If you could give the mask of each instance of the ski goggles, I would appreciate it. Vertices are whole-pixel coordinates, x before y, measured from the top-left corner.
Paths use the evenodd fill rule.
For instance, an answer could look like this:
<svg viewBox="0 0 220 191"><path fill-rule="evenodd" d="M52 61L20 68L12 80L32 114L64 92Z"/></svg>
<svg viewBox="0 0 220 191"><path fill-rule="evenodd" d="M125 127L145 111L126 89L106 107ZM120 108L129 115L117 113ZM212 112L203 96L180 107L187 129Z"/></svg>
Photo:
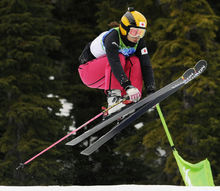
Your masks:
<svg viewBox="0 0 220 191"><path fill-rule="evenodd" d="M130 27L130 29L128 33L129 36L134 38L138 37L143 38L145 34L146 30L147 29L140 28Z"/></svg>

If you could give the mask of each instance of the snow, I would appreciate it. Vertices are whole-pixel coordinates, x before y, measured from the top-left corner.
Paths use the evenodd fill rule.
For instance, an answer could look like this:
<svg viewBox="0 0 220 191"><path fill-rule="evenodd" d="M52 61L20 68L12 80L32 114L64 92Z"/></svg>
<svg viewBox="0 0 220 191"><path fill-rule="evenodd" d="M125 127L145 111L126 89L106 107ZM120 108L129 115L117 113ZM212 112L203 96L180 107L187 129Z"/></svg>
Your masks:
<svg viewBox="0 0 220 191"><path fill-rule="evenodd" d="M165 156L166 155L166 151L160 147L158 147L157 150L160 156Z"/></svg>
<svg viewBox="0 0 220 191"><path fill-rule="evenodd" d="M59 113L56 113L57 116L64 116L68 117L70 114L71 109L73 108L73 104L69 102L65 99L59 99L60 102L62 106L62 108L61 108ZM48 94L47 96L48 98L52 98L54 97L59 98L59 97L58 95ZM50 111L52 111L52 108L48 107L47 109Z"/></svg>
<svg viewBox="0 0 220 191"><path fill-rule="evenodd" d="M49 76L49 80L55 80L55 77L53 76Z"/></svg>
<svg viewBox="0 0 220 191"><path fill-rule="evenodd" d="M60 109L60 113L56 113L56 115L63 116L64 116L68 117L70 114L71 109L73 108L73 104L66 101L68 100L64 99L60 99L61 105L62 103L62 108Z"/></svg>
<svg viewBox="0 0 220 191"><path fill-rule="evenodd" d="M139 129L144 126L143 122L140 122L136 124L133 126L137 129Z"/></svg>
<svg viewBox="0 0 220 191"><path fill-rule="evenodd" d="M160 185L109 185L107 186L0 186L0 191L49 191L104 191L152 191L220 191L220 187L190 187L180 186Z"/></svg>

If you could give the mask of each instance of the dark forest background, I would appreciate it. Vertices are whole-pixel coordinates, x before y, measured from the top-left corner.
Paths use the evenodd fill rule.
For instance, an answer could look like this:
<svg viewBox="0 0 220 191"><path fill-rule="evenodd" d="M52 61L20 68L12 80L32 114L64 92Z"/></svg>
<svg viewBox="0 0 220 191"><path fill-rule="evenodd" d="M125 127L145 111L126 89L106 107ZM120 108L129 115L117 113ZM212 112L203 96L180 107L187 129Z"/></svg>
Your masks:
<svg viewBox="0 0 220 191"><path fill-rule="evenodd" d="M134 123L144 122L144 126L139 129L134 128L134 124L131 125L89 157L83 156L79 154L82 149L106 131L103 131L75 147L64 146L66 142L75 136L72 136L27 165L20 171L15 170L20 162L24 162L67 134L71 125L78 127L101 111L101 106L106 105L106 98L103 91L89 88L82 84L77 71L78 65L78 58L86 44L103 31L110 29L108 24L112 21L120 21L121 16L126 12L128 6L132 6L145 15L148 21L148 26L145 38L155 75L157 90L181 75L185 69L193 66L200 58L208 61L208 69L203 75L161 103L162 108L179 154L186 160L192 163L196 163L207 157L211 164L215 184L220 186L220 85L220 1L216 0L110 0L87 0L83 1L69 0L0 0L0 185L82 185L127 184L160 184L183 185L182 180L164 131L156 111L146 114ZM65 99L73 105L69 116L58 115L62 106L60 99ZM77 135L90 128L102 119L99 119L77 134Z"/></svg>

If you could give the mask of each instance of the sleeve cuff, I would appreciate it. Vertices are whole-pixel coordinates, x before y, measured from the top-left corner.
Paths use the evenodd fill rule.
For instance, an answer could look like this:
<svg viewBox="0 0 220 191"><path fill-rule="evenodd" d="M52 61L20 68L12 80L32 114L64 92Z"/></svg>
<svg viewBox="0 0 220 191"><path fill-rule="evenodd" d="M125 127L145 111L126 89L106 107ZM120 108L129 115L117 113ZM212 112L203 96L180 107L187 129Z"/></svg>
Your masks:
<svg viewBox="0 0 220 191"><path fill-rule="evenodd" d="M127 86L131 85L131 82L129 80L120 85L124 88L125 90Z"/></svg>
<svg viewBox="0 0 220 191"><path fill-rule="evenodd" d="M152 85L145 85L147 94L154 93L156 90L155 84L150 84Z"/></svg>

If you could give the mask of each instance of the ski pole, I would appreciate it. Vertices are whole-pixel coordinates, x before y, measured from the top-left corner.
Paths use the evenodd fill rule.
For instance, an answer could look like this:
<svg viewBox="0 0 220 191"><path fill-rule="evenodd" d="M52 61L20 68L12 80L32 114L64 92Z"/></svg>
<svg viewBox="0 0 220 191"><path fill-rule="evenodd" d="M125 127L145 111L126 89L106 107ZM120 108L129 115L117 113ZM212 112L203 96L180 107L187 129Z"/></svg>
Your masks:
<svg viewBox="0 0 220 191"><path fill-rule="evenodd" d="M124 98L120 101L107 108L97 115L89 120L85 123L76 129L72 131L65 136L60 139L45 149L40 152L36 155L31 158L25 162L24 163L20 163L18 167L15 169L17 170L24 167L26 165L44 153L49 150L56 145L70 136L90 123L101 116L106 112L117 105L127 100L128 98L126 97Z"/></svg>

